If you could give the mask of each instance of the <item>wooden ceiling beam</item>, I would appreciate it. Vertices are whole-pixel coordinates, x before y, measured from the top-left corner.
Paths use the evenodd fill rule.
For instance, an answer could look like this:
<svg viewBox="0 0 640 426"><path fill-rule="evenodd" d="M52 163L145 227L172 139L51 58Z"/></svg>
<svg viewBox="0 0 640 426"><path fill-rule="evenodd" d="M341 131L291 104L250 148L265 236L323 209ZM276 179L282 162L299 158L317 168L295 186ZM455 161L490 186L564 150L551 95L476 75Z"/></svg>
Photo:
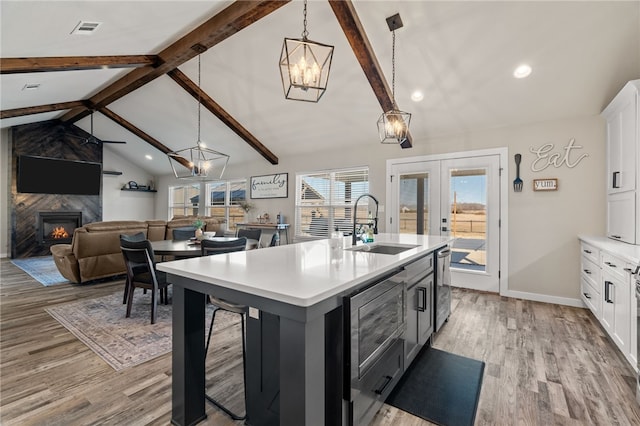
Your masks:
<svg viewBox="0 0 640 426"><path fill-rule="evenodd" d="M163 153L166 154L173 151L162 143L114 112L105 107L100 107L97 111L104 115L127 130L148 143ZM190 167L189 161L181 157L175 159L188 168Z"/></svg>
<svg viewBox="0 0 640 426"><path fill-rule="evenodd" d="M50 112L83 107L85 105L83 101L71 101L69 102L57 103L44 105L27 107L5 110L0 111L0 119L12 118L15 117Z"/></svg>
<svg viewBox="0 0 640 426"><path fill-rule="evenodd" d="M350 44L354 54L360 64L381 107L383 112L385 112L395 108L392 91L389 86L364 29L355 10L353 3L349 0L329 0L330 5L346 37ZM408 133L407 138L401 145L402 148L412 148L412 135Z"/></svg>
<svg viewBox="0 0 640 426"><path fill-rule="evenodd" d="M225 40L255 22L288 3L291 0L264 0L258 1L245 0L236 1L182 38L165 49L157 55L159 60L157 65L144 67L133 70L125 76L90 98L88 103L94 108L99 109L130 93L138 88L178 67L201 52L195 47L202 46L207 49ZM89 114L86 110L79 108L71 111L63 116L60 120L74 122Z"/></svg>
<svg viewBox="0 0 640 426"><path fill-rule="evenodd" d="M34 73L39 72L47 72L81 70L123 68L130 68L155 65L158 61L158 57L154 55L126 55L122 56L89 56L67 57L40 57L18 58L2 58L0 61L0 74Z"/></svg>
<svg viewBox="0 0 640 426"><path fill-rule="evenodd" d="M174 69L167 74L179 85L196 99L199 99L202 105L206 108L266 159L269 162L274 165L278 164L278 157L267 148L225 110L218 104L205 92L183 73L178 69Z"/></svg>

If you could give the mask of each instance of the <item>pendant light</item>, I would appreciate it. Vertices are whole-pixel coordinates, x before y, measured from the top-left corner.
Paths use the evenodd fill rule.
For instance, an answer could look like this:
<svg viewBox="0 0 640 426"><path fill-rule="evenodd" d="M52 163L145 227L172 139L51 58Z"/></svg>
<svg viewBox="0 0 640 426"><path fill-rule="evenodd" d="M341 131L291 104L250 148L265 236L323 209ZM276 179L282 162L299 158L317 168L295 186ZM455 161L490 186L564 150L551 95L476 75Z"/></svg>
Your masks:
<svg viewBox="0 0 640 426"><path fill-rule="evenodd" d="M285 99L313 102L318 102L326 90L331 64L334 46L332 46L308 40L307 21L307 0L304 0L302 39L285 38L282 49L279 64Z"/></svg>
<svg viewBox="0 0 640 426"><path fill-rule="evenodd" d="M386 19L389 29L392 33L392 109L382 114L377 122L380 141L384 144L400 144L406 140L409 132L409 127L411 118L411 114L406 112L400 111L397 106L395 99L395 30L404 26L398 13Z"/></svg>
<svg viewBox="0 0 640 426"><path fill-rule="evenodd" d="M167 154L175 177L181 179L204 180L210 180L221 179L228 162L229 156L209 148L201 141L201 99L199 89L198 93L198 108L197 141L196 146L190 148L174 151ZM198 54L198 90L201 85L201 58Z"/></svg>

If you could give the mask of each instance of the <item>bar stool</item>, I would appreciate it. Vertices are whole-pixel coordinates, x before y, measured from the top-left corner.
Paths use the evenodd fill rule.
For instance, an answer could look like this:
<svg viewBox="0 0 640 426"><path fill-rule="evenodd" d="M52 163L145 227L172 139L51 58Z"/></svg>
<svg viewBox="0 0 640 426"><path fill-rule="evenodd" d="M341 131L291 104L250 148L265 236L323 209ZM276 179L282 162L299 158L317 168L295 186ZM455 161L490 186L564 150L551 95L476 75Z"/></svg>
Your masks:
<svg viewBox="0 0 640 426"><path fill-rule="evenodd" d="M242 358L243 380L244 391L245 413L243 416L234 413L209 395L205 394L206 399L215 405L227 414L234 420L244 420L246 417L246 404L247 400L246 381L246 358L245 335L245 315L248 309L245 305L234 304L212 296L209 297L210 302L215 306L210 325L207 341L205 348L205 360L208 353L215 318L217 310L223 310L232 313L240 315L241 321L242 351Z"/></svg>

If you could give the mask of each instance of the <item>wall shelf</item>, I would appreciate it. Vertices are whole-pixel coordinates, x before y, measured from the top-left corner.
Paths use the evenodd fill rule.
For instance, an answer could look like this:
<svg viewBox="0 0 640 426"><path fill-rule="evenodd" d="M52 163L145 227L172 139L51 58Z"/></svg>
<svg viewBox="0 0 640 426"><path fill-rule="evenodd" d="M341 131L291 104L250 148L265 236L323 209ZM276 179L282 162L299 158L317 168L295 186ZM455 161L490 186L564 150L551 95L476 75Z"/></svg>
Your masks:
<svg viewBox="0 0 640 426"><path fill-rule="evenodd" d="M107 175L122 175L123 173L119 171L102 170L102 174Z"/></svg>
<svg viewBox="0 0 640 426"><path fill-rule="evenodd" d="M158 190L143 189L125 188L121 188L122 191L128 191L141 192L145 192L156 193L157 191Z"/></svg>

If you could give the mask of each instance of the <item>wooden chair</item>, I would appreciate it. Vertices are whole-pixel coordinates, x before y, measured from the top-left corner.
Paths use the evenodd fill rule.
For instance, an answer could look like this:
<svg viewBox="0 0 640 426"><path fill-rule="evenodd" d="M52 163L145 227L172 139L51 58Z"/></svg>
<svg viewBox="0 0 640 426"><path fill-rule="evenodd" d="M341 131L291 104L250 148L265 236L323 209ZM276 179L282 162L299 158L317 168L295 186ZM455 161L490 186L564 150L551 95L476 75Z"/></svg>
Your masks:
<svg viewBox="0 0 640 426"><path fill-rule="evenodd" d="M246 403L247 399L246 388L246 357L245 334L245 315L248 310L248 306L231 303L213 296L209 295L209 302L214 305L214 309L211 320L205 350L205 360L208 353L215 319L217 310L221 310L240 315L241 323L242 348L243 368L245 412L242 416L233 412L210 396L205 394L206 399L215 405L227 414L234 420L244 420L246 417ZM228 241L201 240L201 245L202 255L204 256L220 254L246 250L247 238L243 237L236 240Z"/></svg>
<svg viewBox="0 0 640 426"><path fill-rule="evenodd" d="M143 232L139 232L131 235L124 234L120 234L120 241L127 240L125 241L134 242L143 241L147 238ZM123 304L126 304L127 302L128 293L130 288L130 284L128 274L125 280L125 285L123 299ZM146 289L145 292L146 294Z"/></svg>
<svg viewBox="0 0 640 426"><path fill-rule="evenodd" d="M154 260L154 254L153 249L149 240L137 241L129 241L121 238L120 242L122 251L127 269L127 278L129 285L127 303L126 318L130 317L134 292L137 287L151 290L151 324L156 323L157 311L157 295L160 294L160 302L168 303L168 286L171 284L167 282L165 273L156 270Z"/></svg>

